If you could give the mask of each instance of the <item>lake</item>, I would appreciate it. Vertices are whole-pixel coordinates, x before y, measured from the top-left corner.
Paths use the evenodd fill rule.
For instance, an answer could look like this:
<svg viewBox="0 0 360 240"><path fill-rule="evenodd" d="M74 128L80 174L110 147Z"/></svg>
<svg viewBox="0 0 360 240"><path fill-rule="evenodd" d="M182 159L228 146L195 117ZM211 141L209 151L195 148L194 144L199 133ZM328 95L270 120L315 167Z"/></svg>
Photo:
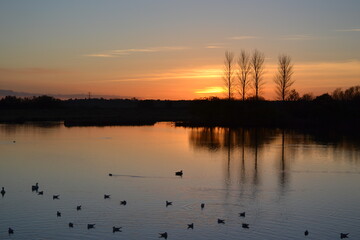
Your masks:
<svg viewBox="0 0 360 240"><path fill-rule="evenodd" d="M0 187L5 187L6 193L0 200L0 239L159 239L159 233L167 232L170 239L340 239L340 233L349 233L350 239L360 239L360 145L358 140L330 134L312 134L288 130L272 129L183 128L175 126L171 123L160 123L153 126L72 127L67 129L61 122L36 124L0 124ZM37 182L44 195L39 195L30 188ZM122 232L112 232L112 226L122 227ZM183 170L183 177L175 176L175 171ZM8 227L14 228L14 234L8 235ZM87 224L96 224L94 229L87 229ZM186 229L189 223L194 223L194 229ZM249 223L249 229L242 228L242 223ZM218 224L217 219L224 219L226 224ZM246 212L246 217L240 217L239 212ZM110 194L110 199L104 199L104 194ZM58 200L53 200L53 195L60 195ZM304 236L304 230L309 230L309 236ZM165 201L172 201L172 205L166 206ZM73 228L68 227L69 222L75 223ZM75 207L79 205L83 206L79 212ZM128 201L126 205L119 204L124 200ZM61 217L56 216L57 211L61 212ZM204 210L199 206L205 202Z"/></svg>

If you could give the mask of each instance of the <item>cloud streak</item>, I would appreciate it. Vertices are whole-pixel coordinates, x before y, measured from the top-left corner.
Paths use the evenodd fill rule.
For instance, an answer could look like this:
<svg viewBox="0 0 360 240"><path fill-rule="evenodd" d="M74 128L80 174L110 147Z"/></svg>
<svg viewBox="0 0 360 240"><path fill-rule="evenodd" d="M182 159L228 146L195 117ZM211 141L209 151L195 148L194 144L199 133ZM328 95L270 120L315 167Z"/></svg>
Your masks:
<svg viewBox="0 0 360 240"><path fill-rule="evenodd" d="M244 35L246 36L237 36L229 37L230 40L246 40L253 39L257 39L260 37L254 36Z"/></svg>
<svg viewBox="0 0 360 240"><path fill-rule="evenodd" d="M100 53L88 54L84 55L84 56L89 57L95 57L106 58L123 56L135 54L146 53L168 52L175 51L179 51L188 49L188 47L178 46L173 46L171 47L157 47L141 48L121 49L106 51Z"/></svg>
<svg viewBox="0 0 360 240"><path fill-rule="evenodd" d="M341 32L360 32L360 28L352 28L350 29L338 29L334 31Z"/></svg>

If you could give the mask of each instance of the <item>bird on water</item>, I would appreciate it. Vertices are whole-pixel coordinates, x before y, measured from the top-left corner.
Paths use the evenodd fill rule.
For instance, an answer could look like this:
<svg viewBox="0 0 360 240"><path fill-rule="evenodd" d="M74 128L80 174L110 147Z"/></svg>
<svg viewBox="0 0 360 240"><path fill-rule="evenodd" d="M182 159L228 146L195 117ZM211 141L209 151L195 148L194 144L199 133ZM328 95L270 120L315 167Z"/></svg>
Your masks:
<svg viewBox="0 0 360 240"><path fill-rule="evenodd" d="M187 226L187 229L194 229L194 223L190 223L192 224L187 224L188 228Z"/></svg>
<svg viewBox="0 0 360 240"><path fill-rule="evenodd" d="M243 223L242 224L242 228L244 228L248 229L249 228L249 224Z"/></svg>
<svg viewBox="0 0 360 240"><path fill-rule="evenodd" d="M81 210L81 205L78 205L76 208L77 211Z"/></svg>
<svg viewBox="0 0 360 240"><path fill-rule="evenodd" d="M75 225L71 222L69 222L68 226L70 227L68 228L73 228L74 226Z"/></svg>
<svg viewBox="0 0 360 240"><path fill-rule="evenodd" d="M167 239L168 235L167 232L163 232L165 233L159 233L160 236L158 237L161 238Z"/></svg>
<svg viewBox="0 0 360 240"><path fill-rule="evenodd" d="M61 212L57 211L57 217L61 217Z"/></svg>
<svg viewBox="0 0 360 240"><path fill-rule="evenodd" d="M166 201L166 207L169 207L167 206L172 205L172 202L168 201Z"/></svg>
<svg viewBox="0 0 360 240"><path fill-rule="evenodd" d="M110 197L110 195L104 194L104 199L109 199Z"/></svg>
<svg viewBox="0 0 360 240"><path fill-rule="evenodd" d="M242 212L240 213L239 214L240 217L245 217L246 212L245 214L245 212Z"/></svg>
<svg viewBox="0 0 360 240"><path fill-rule="evenodd" d="M117 232L121 232L121 228L123 227L117 227L113 226L113 233Z"/></svg>
<svg viewBox="0 0 360 240"><path fill-rule="evenodd" d="M39 187L37 182L35 185L32 185L32 191L38 191Z"/></svg>
<svg viewBox="0 0 360 240"><path fill-rule="evenodd" d="M58 199L59 199L59 196L61 195L53 195L53 200Z"/></svg>
<svg viewBox="0 0 360 240"><path fill-rule="evenodd" d="M340 233L340 237L341 239L348 238L349 233Z"/></svg>
<svg viewBox="0 0 360 240"><path fill-rule="evenodd" d="M309 231L307 229L304 233L305 236L308 236L309 235Z"/></svg>
<svg viewBox="0 0 360 240"><path fill-rule="evenodd" d="M12 228L8 228L8 232L9 236L10 234L14 234L14 230Z"/></svg>
<svg viewBox="0 0 360 240"><path fill-rule="evenodd" d="M124 201L120 201L120 205L124 205L124 207L127 203L127 201L125 199Z"/></svg>
<svg viewBox="0 0 360 240"><path fill-rule="evenodd" d="M205 203L201 203L201 209L203 210L205 206Z"/></svg>
<svg viewBox="0 0 360 240"><path fill-rule="evenodd" d="M43 195L45 193L43 191L39 191L38 194L39 195Z"/></svg>
<svg viewBox="0 0 360 240"><path fill-rule="evenodd" d="M183 171L182 170L180 171L175 172L175 175L178 176L183 176Z"/></svg>
<svg viewBox="0 0 360 240"><path fill-rule="evenodd" d="M87 229L90 229L95 228L95 224L87 224Z"/></svg>
<svg viewBox="0 0 360 240"><path fill-rule="evenodd" d="M1 191L2 192L0 192L2 196L4 196L6 192L4 189L4 188L3 186Z"/></svg>
<svg viewBox="0 0 360 240"><path fill-rule="evenodd" d="M225 224L225 220L223 219L217 219L218 224Z"/></svg>

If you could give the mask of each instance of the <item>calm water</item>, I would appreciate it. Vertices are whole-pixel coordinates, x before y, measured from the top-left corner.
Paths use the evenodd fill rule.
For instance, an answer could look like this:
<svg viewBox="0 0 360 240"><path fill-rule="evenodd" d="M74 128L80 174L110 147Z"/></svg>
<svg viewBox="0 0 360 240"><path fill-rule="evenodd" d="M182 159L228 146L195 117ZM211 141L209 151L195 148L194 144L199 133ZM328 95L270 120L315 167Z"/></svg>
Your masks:
<svg viewBox="0 0 360 240"><path fill-rule="evenodd" d="M0 185L5 187L6 193L0 200L0 239L158 239L160 232L168 232L170 239L304 239L304 232L307 228L310 233L306 239L339 239L340 232L349 232L350 239L360 239L360 143L344 139L319 137L288 131L262 129L252 130L215 128L177 128L165 123L143 127L79 127L67 128L58 122L39 125L0 125ZM31 192L31 186L37 182L44 193L43 197ZM112 226L122 226L122 232L112 233ZM176 177L174 171L184 170L184 177ZM87 230L87 223L96 223L95 229ZM9 236L7 232L9 226L15 230L15 235ZM241 223L250 223L250 229L242 229ZM165 200L173 201L173 206L165 207ZM53 194L60 194L60 200L52 200ZM223 225L217 223L217 218L226 219ZM194 223L194 230L186 229L189 223ZM246 212L246 218L239 217L238 212ZM127 206L120 205L120 200L127 200ZM103 194L111 194L111 199L104 199ZM82 205L82 211L76 211L76 205ZM68 228L68 222L74 222L74 228ZM204 210L199 209L202 202L206 204ZM62 213L61 217L56 216L57 211ZM109 173L115 174L110 178Z"/></svg>

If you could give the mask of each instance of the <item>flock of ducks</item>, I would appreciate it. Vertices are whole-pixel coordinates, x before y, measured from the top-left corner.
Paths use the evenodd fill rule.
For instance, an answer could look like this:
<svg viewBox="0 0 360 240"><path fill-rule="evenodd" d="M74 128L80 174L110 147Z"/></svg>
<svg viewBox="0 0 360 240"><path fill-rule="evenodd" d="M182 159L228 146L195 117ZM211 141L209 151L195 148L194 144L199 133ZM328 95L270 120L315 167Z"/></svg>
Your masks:
<svg viewBox="0 0 360 240"><path fill-rule="evenodd" d="M39 186L37 182L36 184L31 187L32 191L37 193L39 195L43 195L44 193L43 191L39 191ZM117 232L121 232L121 227L112 226L112 231L113 233ZM159 238L162 238L167 239L168 237L168 233L166 232L162 232L164 233L159 233ZM349 233L340 233L340 239L348 238ZM175 172L175 175L178 176L182 177L183 175L183 170ZM14 234L15 230L10 227L8 229L8 234L10 235ZM219 224L225 224L225 219L219 219L218 217L217 222ZM194 223L190 223L192 224L187 224L187 229L194 229ZM246 223L242 223L242 228L247 229L249 229L249 224ZM87 224L87 229L91 229L95 228L95 224ZM6 193L4 187L2 187L1 194L3 198ZM240 214L239 212L239 217L243 217L244 218L246 216L246 212L241 212ZM166 207L171 206L173 202L169 201L165 202ZM69 228L73 228L75 223L69 222L68 225ZM120 205L126 205L128 201L122 200L124 201L120 201ZM110 199L110 195L108 194L104 194L104 199ZM53 195L53 200L58 199L59 199L60 195ZM201 203L200 207L202 211L205 207L205 203ZM76 208L77 211L80 211L82 207L79 204ZM305 237L309 235L309 231L307 229L304 233ZM57 211L56 215L57 217L61 217L61 212ZM113 176L113 174L109 173L109 176Z"/></svg>

